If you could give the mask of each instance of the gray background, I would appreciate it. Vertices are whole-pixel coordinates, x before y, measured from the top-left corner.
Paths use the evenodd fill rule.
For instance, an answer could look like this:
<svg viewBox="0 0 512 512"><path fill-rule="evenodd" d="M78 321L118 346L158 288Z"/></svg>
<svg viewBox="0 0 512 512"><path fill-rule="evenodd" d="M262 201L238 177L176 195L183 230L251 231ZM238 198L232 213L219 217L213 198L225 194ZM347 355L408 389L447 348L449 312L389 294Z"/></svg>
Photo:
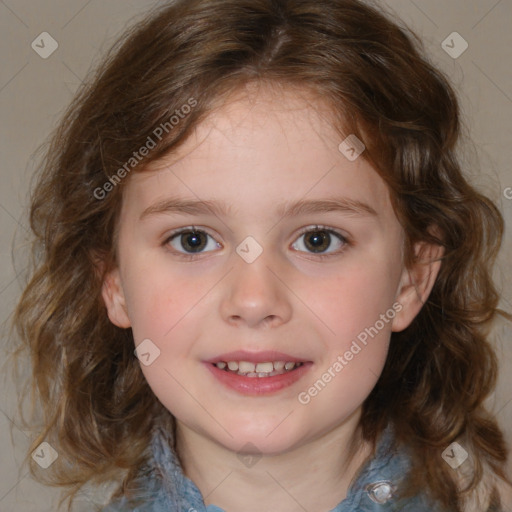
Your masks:
<svg viewBox="0 0 512 512"><path fill-rule="evenodd" d="M0 68L0 185L0 322L8 322L25 277L26 251L23 244L28 234L26 215L29 182L36 168L40 154L35 152L53 128L82 80L123 29L156 3L149 0L46 0L0 0L0 31L2 64ZM512 57L512 0L388 0L383 2L422 37L433 62L447 72L459 93L462 104L464 121L477 149L473 152L469 145L465 155L473 181L498 203L506 219L507 231L495 278L503 293L502 306L511 311L512 283L510 268L512 249L512 180ZM0 348L3 362L0 395L0 507L1 512L20 511L54 511L58 491L41 486L30 479L22 460L28 445L28 437L16 418L17 390L9 379L10 365L5 355L11 344L9 333L4 326ZM509 324L499 321L492 332L500 358L501 369L498 387L488 403L512 441L512 331ZM42 59L30 45L42 32L48 32L58 43L58 48L48 59ZM442 44L452 32L458 32L468 44L467 50L455 59L443 49ZM91 510L92 494L84 493L79 510ZM461 48L460 43L449 38L446 42L456 51ZM14 257L11 247L15 241Z"/></svg>

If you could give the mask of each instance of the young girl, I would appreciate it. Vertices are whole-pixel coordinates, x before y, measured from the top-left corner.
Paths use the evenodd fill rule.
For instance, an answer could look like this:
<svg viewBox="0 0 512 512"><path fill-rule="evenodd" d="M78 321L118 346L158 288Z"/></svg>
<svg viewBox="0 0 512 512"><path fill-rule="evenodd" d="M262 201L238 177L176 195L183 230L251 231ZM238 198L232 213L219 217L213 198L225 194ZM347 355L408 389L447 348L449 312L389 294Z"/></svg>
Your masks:
<svg viewBox="0 0 512 512"><path fill-rule="evenodd" d="M485 334L498 309L490 270L500 245L503 221L496 207L464 180L455 152L460 129L457 99L444 76L423 57L415 40L379 11L357 0L178 0L163 6L134 28L103 64L93 82L79 93L55 136L33 198L31 220L36 237L36 268L16 310L16 325L33 361L33 386L42 407L43 427L31 450L48 459L43 471L31 462L39 477L77 491L86 483L117 482L120 486L105 511L251 512L480 511L507 510L506 446L496 422L482 404L495 385L498 364Z"/></svg>

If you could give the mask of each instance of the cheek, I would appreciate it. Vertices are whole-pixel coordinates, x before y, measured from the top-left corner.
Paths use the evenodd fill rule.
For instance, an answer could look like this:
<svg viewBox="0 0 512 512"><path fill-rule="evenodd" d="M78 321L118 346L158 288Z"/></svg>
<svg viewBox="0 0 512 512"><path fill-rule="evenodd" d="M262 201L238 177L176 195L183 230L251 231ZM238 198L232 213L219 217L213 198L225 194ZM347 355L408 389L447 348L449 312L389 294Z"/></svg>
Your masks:
<svg viewBox="0 0 512 512"><path fill-rule="evenodd" d="M396 291L399 279L396 267L385 261L367 261L363 263L353 263L335 276L319 281L307 291L308 303L312 305L311 309L318 312L318 316L331 329L331 338L338 340L338 348L342 348L366 329L378 323L377 327L387 335L391 332L391 317L395 314L391 307L395 301ZM385 315L384 326L380 320L381 315Z"/></svg>
<svg viewBox="0 0 512 512"><path fill-rule="evenodd" d="M195 383L191 383L188 374L192 348L195 340L200 337L197 315L201 313L202 299L213 285L206 280L194 280L176 272L173 273L156 264L138 273L136 278L131 280L126 287L129 313L132 324L133 337L137 345L148 338L153 344L149 350L159 354L149 365L145 365L141 358L141 369L147 382L156 396L166 408L179 416L196 413L194 403L190 396L200 396L201 390L195 388Z"/></svg>
<svg viewBox="0 0 512 512"><path fill-rule="evenodd" d="M320 358L317 370L298 397L301 404L310 404L316 414L329 424L339 422L341 410L345 415L355 411L366 399L376 384L386 361L393 317L397 313L393 307L395 281L386 276L382 268L370 272L367 268L354 270L335 279L323 286L316 296L318 310L322 321L333 331L323 337L324 355ZM339 403L339 408L331 406Z"/></svg>
<svg viewBox="0 0 512 512"><path fill-rule="evenodd" d="M163 341L172 335L173 331L179 328L179 324L185 319L200 302L211 286L206 280L189 278L180 273L178 266L171 272L169 266L162 265L155 261L153 265L147 265L147 259L145 266L143 262L132 262L130 267L138 269L137 274L126 280L125 291L128 312L132 326L135 341L147 338L153 338Z"/></svg>

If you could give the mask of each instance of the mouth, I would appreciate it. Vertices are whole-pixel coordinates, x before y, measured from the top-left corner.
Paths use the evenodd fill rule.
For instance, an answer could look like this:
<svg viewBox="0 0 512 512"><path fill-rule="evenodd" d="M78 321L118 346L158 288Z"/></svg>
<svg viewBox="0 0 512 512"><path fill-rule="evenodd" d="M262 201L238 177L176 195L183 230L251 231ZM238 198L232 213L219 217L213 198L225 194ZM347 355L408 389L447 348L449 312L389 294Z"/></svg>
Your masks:
<svg viewBox="0 0 512 512"><path fill-rule="evenodd" d="M304 364L304 362L282 361L271 361L255 363L248 361L219 361L211 364L215 366L220 370L242 376L253 378L267 378L291 372L300 367Z"/></svg>
<svg viewBox="0 0 512 512"><path fill-rule="evenodd" d="M220 355L204 362L216 380L228 388L244 395L259 396L278 392L294 384L310 371L313 362L286 354L273 351L257 352L238 351Z"/></svg>

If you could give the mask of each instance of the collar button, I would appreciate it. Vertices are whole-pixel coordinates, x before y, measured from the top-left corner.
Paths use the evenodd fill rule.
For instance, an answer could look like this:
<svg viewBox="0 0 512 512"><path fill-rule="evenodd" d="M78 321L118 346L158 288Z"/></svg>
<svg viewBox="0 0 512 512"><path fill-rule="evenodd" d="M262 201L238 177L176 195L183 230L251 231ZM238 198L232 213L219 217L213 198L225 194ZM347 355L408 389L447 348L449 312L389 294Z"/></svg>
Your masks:
<svg viewBox="0 0 512 512"><path fill-rule="evenodd" d="M373 502L380 504L384 504L393 498L396 487L389 481L380 481L368 485L364 488Z"/></svg>

